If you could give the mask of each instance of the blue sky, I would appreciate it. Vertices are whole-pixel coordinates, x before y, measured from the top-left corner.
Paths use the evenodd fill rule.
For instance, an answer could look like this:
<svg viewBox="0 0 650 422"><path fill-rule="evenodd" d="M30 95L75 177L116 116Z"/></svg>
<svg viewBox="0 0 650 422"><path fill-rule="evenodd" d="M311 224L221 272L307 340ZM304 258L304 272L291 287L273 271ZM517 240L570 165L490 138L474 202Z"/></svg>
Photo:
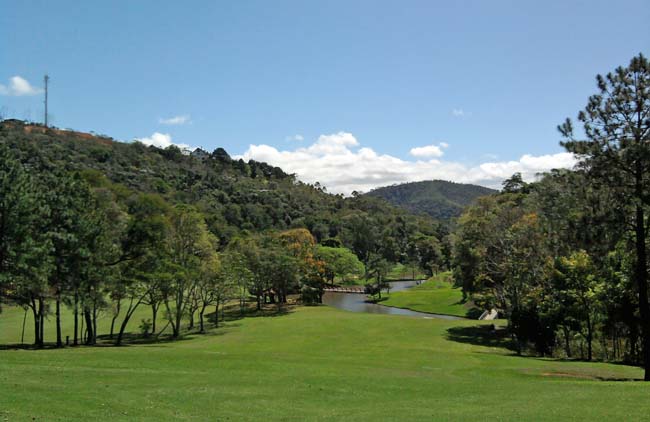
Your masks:
<svg viewBox="0 0 650 422"><path fill-rule="evenodd" d="M107 134L121 140L141 139L162 145L169 142L212 149L221 146L234 155L270 161L308 181L320 180L334 191L365 190L380 185L432 177L495 186L511 170L523 171L528 177L554 163L565 166L571 162L562 152L555 127L567 116L575 116L595 91L594 76L626 64L638 52L650 53L650 5L647 1L355 1L241 1L170 2L156 1L70 2L0 1L0 108L8 116L41 120L43 99L38 94L44 72L51 76L50 109L52 125ZM161 123L172 118L175 124Z"/></svg>

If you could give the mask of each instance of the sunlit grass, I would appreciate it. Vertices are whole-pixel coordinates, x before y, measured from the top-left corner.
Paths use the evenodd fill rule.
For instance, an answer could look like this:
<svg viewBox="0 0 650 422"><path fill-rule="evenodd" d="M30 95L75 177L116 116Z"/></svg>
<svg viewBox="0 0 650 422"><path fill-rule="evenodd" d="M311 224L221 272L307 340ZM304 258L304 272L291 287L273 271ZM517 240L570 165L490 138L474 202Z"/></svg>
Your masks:
<svg viewBox="0 0 650 422"><path fill-rule="evenodd" d="M449 273L440 273L418 286L402 291L391 293L387 295L387 299L381 302L384 305L402 308L408 308L416 311L459 316L466 316L467 312L472 308L471 304L462 302L462 292L460 288L454 287L450 280Z"/></svg>
<svg viewBox="0 0 650 422"><path fill-rule="evenodd" d="M205 335L189 335L182 341L122 347L87 347L40 350L0 350L0 420L130 420L320 420L334 421L423 420L642 420L650 413L650 386L640 382L604 382L597 378L616 379L640 378L641 369L611 364L565 362L512 356L502 345L502 338L477 327L478 321L448 321L406 317L351 313L324 307L302 307L281 316L233 320ZM21 310L6 309L0 317L1 339L16 342L16 322L22 322Z"/></svg>

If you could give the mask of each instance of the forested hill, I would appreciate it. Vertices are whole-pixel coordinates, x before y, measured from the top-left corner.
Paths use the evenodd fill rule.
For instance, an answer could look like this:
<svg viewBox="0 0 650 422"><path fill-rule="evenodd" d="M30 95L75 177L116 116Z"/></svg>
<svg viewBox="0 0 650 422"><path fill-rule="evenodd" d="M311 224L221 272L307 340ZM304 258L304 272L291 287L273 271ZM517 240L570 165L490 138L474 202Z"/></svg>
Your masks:
<svg viewBox="0 0 650 422"><path fill-rule="evenodd" d="M221 147L212 152L197 150L188 156L175 146L164 149L149 147L137 142L128 143L116 141L106 136L48 128L15 120L0 121L0 145L4 144L25 164L32 168L35 173L46 173L54 169L63 168L70 172L78 172L94 187L109 187L119 203L135 193L155 193L171 204L190 204L203 214L210 231L214 233L224 246L233 237L241 234L303 227L309 229L318 242L328 238L343 239L345 222L359 216L371 218L373 227L391 227L399 217L408 222L409 229L430 237L439 229L433 221L413 216L378 199L364 197L350 198L326 193L323 188L302 183L279 168L261 162L234 160Z"/></svg>
<svg viewBox="0 0 650 422"><path fill-rule="evenodd" d="M459 216L465 207L471 204L476 198L496 193L495 190L480 186L468 184L463 184L439 180L416 182L378 188L371 191L366 195L385 199L390 203L415 213L425 213L435 218L444 220Z"/></svg>

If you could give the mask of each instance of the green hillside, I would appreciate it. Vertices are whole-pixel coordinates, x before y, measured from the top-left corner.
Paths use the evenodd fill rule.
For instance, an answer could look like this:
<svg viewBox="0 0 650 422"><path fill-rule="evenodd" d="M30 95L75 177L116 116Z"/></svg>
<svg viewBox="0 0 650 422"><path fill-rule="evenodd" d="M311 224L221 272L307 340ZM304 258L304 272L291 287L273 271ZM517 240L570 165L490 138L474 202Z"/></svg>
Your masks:
<svg viewBox="0 0 650 422"><path fill-rule="evenodd" d="M345 223L353 218L366 217L378 222L373 227L389 228L396 219L427 236L436 234L437 225L433 220L414 216L373 197L346 198L326 193L323 188L303 183L281 169L262 162L235 160L223 148L210 152L199 150L187 155L174 145L165 149L149 147L137 142L119 142L107 136L43 127L16 120L0 121L0 143L8 146L15 155L37 173L46 173L61 167L70 172L80 172L93 187L108 187L116 195L118 203L135 193L152 193L160 196L170 204L190 204L204 215L209 229L225 245L235 236L258 232L296 228L308 228L318 242L328 238L345 238Z"/></svg>
<svg viewBox="0 0 650 422"><path fill-rule="evenodd" d="M495 190L480 186L468 184L463 184L439 180L416 182L378 188L368 193L367 195L384 199L390 203L415 213L423 213L435 218L443 220L458 217L464 208L472 203L476 198L496 193Z"/></svg>

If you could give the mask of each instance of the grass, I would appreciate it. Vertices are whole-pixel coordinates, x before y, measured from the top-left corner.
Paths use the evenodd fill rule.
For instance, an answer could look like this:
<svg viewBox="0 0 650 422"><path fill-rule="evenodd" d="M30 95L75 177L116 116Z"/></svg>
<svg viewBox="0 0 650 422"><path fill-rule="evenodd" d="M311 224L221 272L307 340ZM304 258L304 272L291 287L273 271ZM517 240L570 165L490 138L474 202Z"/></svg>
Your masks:
<svg viewBox="0 0 650 422"><path fill-rule="evenodd" d="M460 288L455 288L450 281L449 273L440 273L418 286L406 290L388 294L386 299L381 302L382 305L404 308L422 312L451 315L465 317L472 309L471 304L461 303L462 299L462 293Z"/></svg>
<svg viewBox="0 0 650 422"><path fill-rule="evenodd" d="M650 413L650 385L639 382L601 381L642 377L641 369L619 365L515 357L504 346L504 337L480 326L477 321L451 321L345 312L325 307L305 307L275 318L248 318L230 322L204 336L189 336L183 341L123 347L69 348L58 350L0 350L0 421L137 420L293 421L464 420L644 420ZM1 338L15 340L15 321L22 321L22 311L8 308L0 317Z"/></svg>
<svg viewBox="0 0 650 422"><path fill-rule="evenodd" d="M418 268L413 271L413 268L397 262L385 276L385 280L395 281L404 280L414 280L425 279L427 276L422 270ZM363 285L376 282L376 277L371 277L367 279L363 276L354 276L352 277L347 277L344 279L336 278L335 283L348 286L359 285Z"/></svg>
<svg viewBox="0 0 650 422"><path fill-rule="evenodd" d="M398 263L393 266L393 267L386 275L386 280L402 280L421 279L425 279L426 277L425 273L420 270L422 269L416 268L414 272L412 267L405 266L404 264Z"/></svg>

